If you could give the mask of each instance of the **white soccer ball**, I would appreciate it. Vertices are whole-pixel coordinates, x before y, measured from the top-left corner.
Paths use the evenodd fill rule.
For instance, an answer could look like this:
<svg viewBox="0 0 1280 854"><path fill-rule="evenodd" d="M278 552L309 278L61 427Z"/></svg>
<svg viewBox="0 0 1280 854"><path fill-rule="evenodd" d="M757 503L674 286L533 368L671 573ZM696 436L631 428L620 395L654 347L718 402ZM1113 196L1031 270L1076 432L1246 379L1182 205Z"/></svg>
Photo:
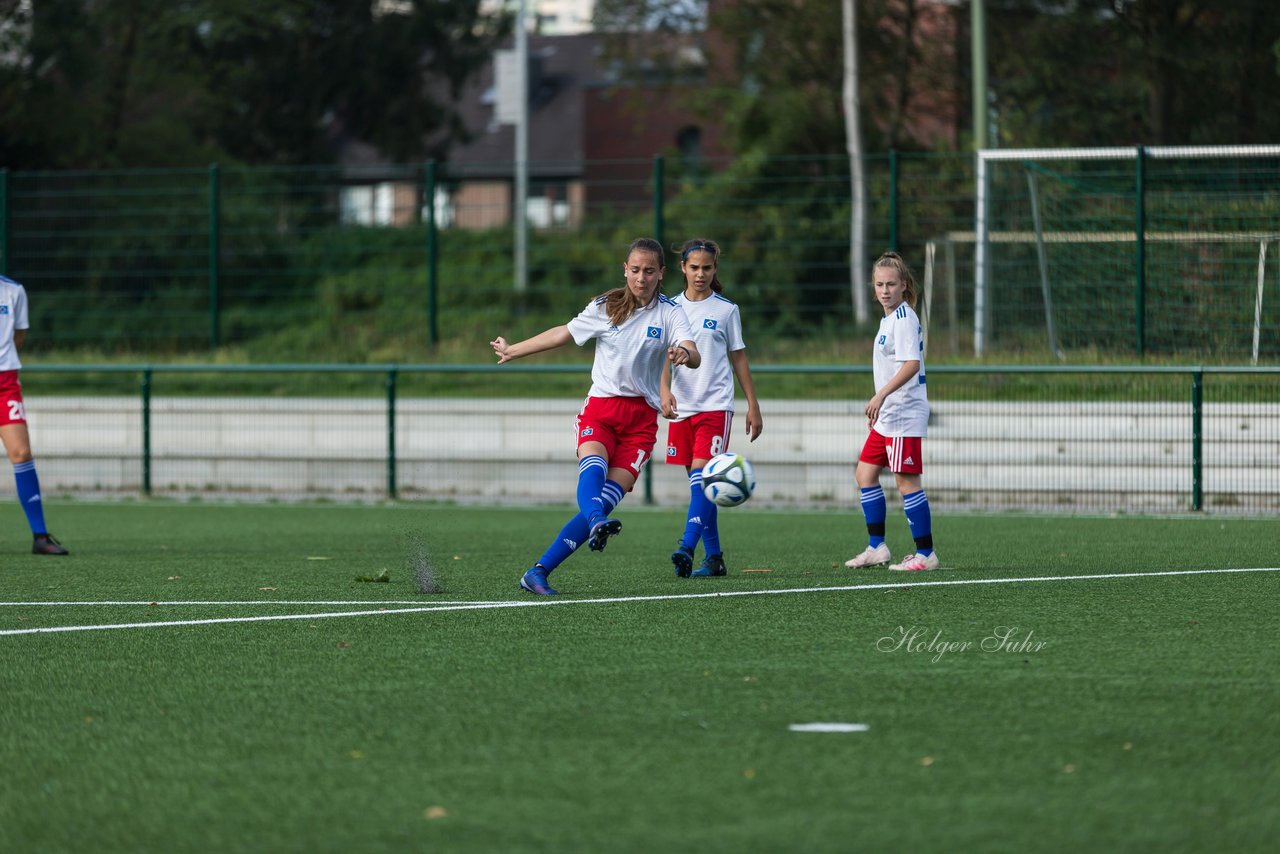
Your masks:
<svg viewBox="0 0 1280 854"><path fill-rule="evenodd" d="M716 505L723 507L734 507L742 504L750 498L756 487L756 480L752 464L739 454L733 453L723 453L709 460L702 472L702 486L705 496Z"/></svg>

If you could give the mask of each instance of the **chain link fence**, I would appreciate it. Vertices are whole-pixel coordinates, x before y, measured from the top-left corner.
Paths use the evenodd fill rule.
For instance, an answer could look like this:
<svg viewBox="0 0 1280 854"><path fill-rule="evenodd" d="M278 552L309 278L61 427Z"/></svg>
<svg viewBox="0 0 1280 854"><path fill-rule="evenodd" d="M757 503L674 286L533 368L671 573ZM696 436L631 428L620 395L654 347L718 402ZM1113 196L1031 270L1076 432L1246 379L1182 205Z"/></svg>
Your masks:
<svg viewBox="0 0 1280 854"><path fill-rule="evenodd" d="M43 487L48 494L259 499L420 500L515 504L571 502L577 476L574 418L589 380L589 366L579 365L148 366L49 366L32 369L27 408ZM1153 512L1274 513L1280 504L1280 368L938 367L929 370L933 412L927 439L924 482L932 503L951 510L1051 509L1057 512ZM762 366L755 370L766 432L754 443L746 443L740 414L731 447L753 460L759 483L752 507L835 508L857 512L856 459L868 430L862 410L873 389L869 368ZM656 458L630 500L679 509L689 500L684 468L663 464L666 430L660 425ZM59 384L98 390L90 394L57 392Z"/></svg>

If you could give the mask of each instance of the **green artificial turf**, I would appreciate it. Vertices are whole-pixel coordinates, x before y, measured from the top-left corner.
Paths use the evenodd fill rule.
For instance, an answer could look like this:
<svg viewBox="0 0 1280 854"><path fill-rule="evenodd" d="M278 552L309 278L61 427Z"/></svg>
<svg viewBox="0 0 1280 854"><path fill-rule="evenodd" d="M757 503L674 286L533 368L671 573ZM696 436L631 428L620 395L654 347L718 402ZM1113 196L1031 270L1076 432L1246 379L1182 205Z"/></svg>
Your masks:
<svg viewBox="0 0 1280 854"><path fill-rule="evenodd" d="M0 571L0 605L0 851L434 851L1271 850L1279 817L1280 718L1274 643L1280 635L1275 572L1148 574L1276 566L1276 520L933 514L942 571L913 575L842 567L866 543L858 513L722 512L727 578L678 580L667 558L683 526L683 509L620 508L624 530L601 555L582 550L551 576L563 597L539 600L515 589L519 574L542 552L570 510L425 506L56 504L47 513L70 558L33 557L17 505L1 510ZM863 723L861 733L791 732L792 723ZM889 541L897 557L911 549L904 520L891 511ZM13 634L22 630L168 622L174 625ZM444 592L419 593L424 569ZM300 619L193 623L286 615Z"/></svg>

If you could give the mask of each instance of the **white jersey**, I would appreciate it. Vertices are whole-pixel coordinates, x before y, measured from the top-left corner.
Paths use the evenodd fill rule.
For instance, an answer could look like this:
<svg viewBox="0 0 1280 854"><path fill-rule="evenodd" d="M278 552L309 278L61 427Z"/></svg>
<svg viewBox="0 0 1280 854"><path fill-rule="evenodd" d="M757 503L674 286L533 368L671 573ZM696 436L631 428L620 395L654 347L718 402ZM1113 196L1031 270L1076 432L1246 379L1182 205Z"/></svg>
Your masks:
<svg viewBox="0 0 1280 854"><path fill-rule="evenodd" d="M670 299L658 294L650 304L637 310L620 326L613 326L608 318L603 295L592 301L567 326L576 344L581 346L594 337L597 341L592 371L592 386L587 394L597 397L643 397L653 409L660 410L660 390L661 372L668 348L694 338L684 311Z"/></svg>
<svg viewBox="0 0 1280 854"><path fill-rule="evenodd" d="M683 309L689 321L702 361L696 370L681 367L673 368L672 390L677 402L678 420L703 412L734 411L734 376L728 353L745 349L739 309L733 302L715 293L700 301L688 300L682 292L672 300Z"/></svg>
<svg viewBox="0 0 1280 854"><path fill-rule="evenodd" d="M15 332L29 328L27 300L24 286L0 274L0 371L18 370L21 366L17 350L14 344Z"/></svg>
<svg viewBox="0 0 1280 854"><path fill-rule="evenodd" d="M930 410L926 390L926 377L924 361L922 329L918 316L905 301L881 320L873 352L873 372L876 391L882 389L897 373L903 362L918 360L920 364L918 374L884 400L874 429L886 437L922 437L926 435Z"/></svg>

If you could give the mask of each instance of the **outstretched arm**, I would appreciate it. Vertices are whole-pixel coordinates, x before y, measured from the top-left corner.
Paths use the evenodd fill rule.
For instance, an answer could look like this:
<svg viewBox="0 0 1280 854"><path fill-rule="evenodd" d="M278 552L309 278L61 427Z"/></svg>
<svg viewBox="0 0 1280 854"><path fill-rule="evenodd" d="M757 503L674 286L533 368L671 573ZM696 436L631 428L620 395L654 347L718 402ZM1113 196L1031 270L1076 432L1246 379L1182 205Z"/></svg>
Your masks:
<svg viewBox="0 0 1280 854"><path fill-rule="evenodd" d="M500 364L520 358L560 347L569 343L574 339L565 324L547 330L533 337L511 345L501 336L490 342Z"/></svg>

